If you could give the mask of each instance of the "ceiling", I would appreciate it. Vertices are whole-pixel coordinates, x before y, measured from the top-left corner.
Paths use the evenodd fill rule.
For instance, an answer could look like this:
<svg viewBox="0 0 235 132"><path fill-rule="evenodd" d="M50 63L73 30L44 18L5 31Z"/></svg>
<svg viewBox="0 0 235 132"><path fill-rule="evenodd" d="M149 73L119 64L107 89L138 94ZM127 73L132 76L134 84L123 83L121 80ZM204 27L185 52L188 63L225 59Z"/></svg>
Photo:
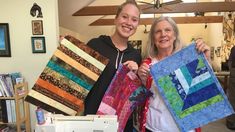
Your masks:
<svg viewBox="0 0 235 132"><path fill-rule="evenodd" d="M120 3L122 3L126 0L58 0L59 19L59 24L60 26L76 32L80 34L85 36L90 35L88 31L93 31L94 33L101 34L99 31L103 29L100 27L92 27L88 25L103 16L72 16L72 14L73 14L80 9L88 5L100 5L120 5ZM111 27L102 27L105 29Z"/></svg>
<svg viewBox="0 0 235 132"><path fill-rule="evenodd" d="M110 6L119 5L125 1L126 0L58 0L59 18L59 24L60 26L78 33L85 36L89 36L90 34L91 33L87 31L92 31L93 34L97 33L98 34L102 34L102 30L106 31L105 30L110 28L110 26L90 26L88 25L99 19L107 16L100 15L88 16L73 16L73 14L84 7L89 6ZM212 0L216 2L232 1L233 0ZM209 0L207 0L196 0L199 2L205 2ZM144 0L147 2L151 2L153 0ZM110 17L113 18L113 16Z"/></svg>

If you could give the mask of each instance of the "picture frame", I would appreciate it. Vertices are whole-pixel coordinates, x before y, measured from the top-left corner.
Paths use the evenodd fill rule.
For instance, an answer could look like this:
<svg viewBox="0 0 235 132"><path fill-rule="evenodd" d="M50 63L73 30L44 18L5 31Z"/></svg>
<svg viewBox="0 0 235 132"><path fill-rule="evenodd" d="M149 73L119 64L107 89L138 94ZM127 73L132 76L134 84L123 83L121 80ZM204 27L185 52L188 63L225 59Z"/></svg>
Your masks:
<svg viewBox="0 0 235 132"><path fill-rule="evenodd" d="M221 47L220 46L218 47L217 48L215 51L216 56L219 57L221 56L221 52L220 54L221 50Z"/></svg>
<svg viewBox="0 0 235 132"><path fill-rule="evenodd" d="M35 35L43 35L43 21L41 20L32 20L32 34Z"/></svg>
<svg viewBox="0 0 235 132"><path fill-rule="evenodd" d="M7 23L0 23L0 57L11 57L11 52L10 43L9 28L9 24Z"/></svg>
<svg viewBox="0 0 235 132"><path fill-rule="evenodd" d="M46 52L45 37L31 37L32 48L32 52L35 53L46 53Z"/></svg>

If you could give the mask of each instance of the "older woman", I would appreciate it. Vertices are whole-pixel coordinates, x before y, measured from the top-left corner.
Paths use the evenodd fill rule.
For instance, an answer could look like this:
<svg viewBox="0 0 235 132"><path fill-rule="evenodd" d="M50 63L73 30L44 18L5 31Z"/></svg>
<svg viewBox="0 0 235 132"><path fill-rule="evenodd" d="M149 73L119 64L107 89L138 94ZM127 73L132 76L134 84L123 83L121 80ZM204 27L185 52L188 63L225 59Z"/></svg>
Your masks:
<svg viewBox="0 0 235 132"><path fill-rule="evenodd" d="M158 62L178 51L181 49L182 45L179 38L179 31L177 26L175 22L169 17L160 17L154 21L151 27L149 38L149 42L147 46L147 56L148 58L144 60L138 71L138 74L142 81L144 85L152 91L153 96L148 99L145 105L145 108L142 113L142 118L140 123L141 127L140 126L141 131L158 132L175 132L180 131L169 111L164 103L162 98L156 88L156 86L152 80L149 73L149 63L153 64ZM196 39L196 49L200 52L204 52L207 58L210 59L210 53L209 48L202 39ZM194 130L190 130L193 132Z"/></svg>

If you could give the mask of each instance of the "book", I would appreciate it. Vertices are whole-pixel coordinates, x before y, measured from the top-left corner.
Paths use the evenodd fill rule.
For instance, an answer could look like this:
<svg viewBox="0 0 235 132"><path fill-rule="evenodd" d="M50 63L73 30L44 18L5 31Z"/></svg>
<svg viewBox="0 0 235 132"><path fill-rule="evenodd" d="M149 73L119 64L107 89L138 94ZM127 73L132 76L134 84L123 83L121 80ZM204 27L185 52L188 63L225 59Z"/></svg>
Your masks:
<svg viewBox="0 0 235 132"><path fill-rule="evenodd" d="M12 117L11 104L11 100L4 100L6 101L7 115L8 123L12 123Z"/></svg>
<svg viewBox="0 0 235 132"><path fill-rule="evenodd" d="M6 100L0 100L1 105L2 117L2 122L7 123L8 123L7 109Z"/></svg>
<svg viewBox="0 0 235 132"><path fill-rule="evenodd" d="M4 93L3 88L0 83L0 97L4 97L5 96Z"/></svg>
<svg viewBox="0 0 235 132"><path fill-rule="evenodd" d="M0 84L2 87L4 94L5 92L6 97L10 97L10 94L8 89L3 79L3 75L1 76L0 77Z"/></svg>
<svg viewBox="0 0 235 132"><path fill-rule="evenodd" d="M12 121L14 124L16 121L16 105L15 100L10 100L11 107Z"/></svg>
<svg viewBox="0 0 235 132"><path fill-rule="evenodd" d="M10 74L7 74L3 76L3 78L8 89L11 96L14 96L14 88L11 76Z"/></svg>
<svg viewBox="0 0 235 132"><path fill-rule="evenodd" d="M20 82L22 81L19 81L19 77L20 78L23 78L20 72L14 72L16 73L12 73L10 74L12 78L13 85L15 85L19 83ZM20 79L21 80L23 79Z"/></svg>

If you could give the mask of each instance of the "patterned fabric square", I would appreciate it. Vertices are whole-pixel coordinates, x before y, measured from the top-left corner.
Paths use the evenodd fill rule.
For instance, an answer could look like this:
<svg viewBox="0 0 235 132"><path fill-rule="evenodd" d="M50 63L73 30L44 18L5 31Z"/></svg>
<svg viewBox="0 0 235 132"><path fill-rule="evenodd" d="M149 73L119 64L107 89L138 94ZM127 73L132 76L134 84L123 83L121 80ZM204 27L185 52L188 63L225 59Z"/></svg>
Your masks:
<svg viewBox="0 0 235 132"><path fill-rule="evenodd" d="M137 76L125 66L120 65L105 94L99 107L97 114L102 115L117 115L118 117L119 126L118 128L118 132L122 132L124 129L127 121L130 115L135 108L139 105L143 104L146 98L150 96L151 92L144 87L142 87L141 82Z"/></svg>
<svg viewBox="0 0 235 132"><path fill-rule="evenodd" d="M84 110L84 101L88 93L101 74L108 62L108 59L102 56L97 52L87 46L75 38L71 36L65 36L65 38L63 39L44 69L40 75L32 89L26 97L26 101L27 101L48 111L68 115L81 115Z"/></svg>
<svg viewBox="0 0 235 132"><path fill-rule="evenodd" d="M216 77L213 72L205 57L202 53L200 55L195 49L195 44L191 44L191 45L187 47L167 58L151 66L150 71L155 83L167 106L179 127L181 131L188 131L224 117L229 115L234 112L226 97L222 88Z"/></svg>

